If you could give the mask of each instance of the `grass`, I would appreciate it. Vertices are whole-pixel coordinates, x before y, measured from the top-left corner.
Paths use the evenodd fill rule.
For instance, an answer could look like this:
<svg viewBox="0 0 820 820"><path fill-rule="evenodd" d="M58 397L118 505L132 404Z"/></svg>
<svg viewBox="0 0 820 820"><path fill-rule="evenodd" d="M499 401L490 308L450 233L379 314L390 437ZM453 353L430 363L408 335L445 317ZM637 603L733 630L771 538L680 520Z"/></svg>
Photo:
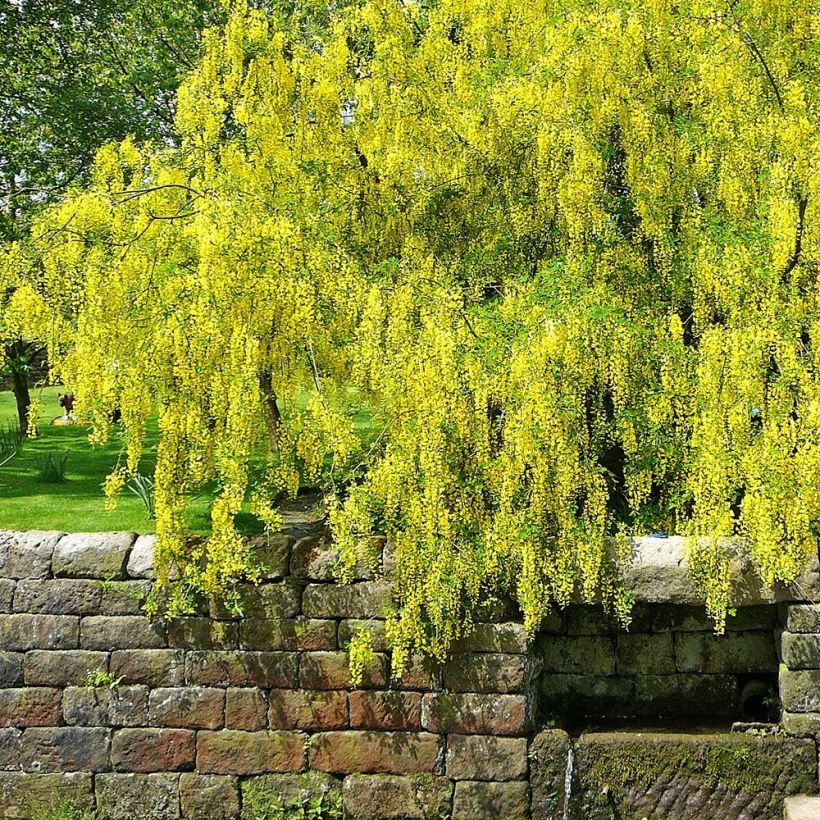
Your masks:
<svg viewBox="0 0 820 820"><path fill-rule="evenodd" d="M58 402L59 387L47 387L32 393L40 396L42 407L39 438L25 441L19 453L0 469L0 529L48 529L72 532L118 530L148 532L154 529L142 499L129 491L123 492L116 510L108 513L103 507L102 482L117 463L123 443L115 430L107 445L92 447L87 440L88 429L82 426L49 426L50 419L64 414ZM212 494L206 491L192 502L190 526L191 533L206 534L209 528L208 512ZM140 472L149 475L153 474L157 435L156 420L151 420ZM17 422L15 399L10 391L1 391L0 396L0 429ZM52 483L42 480L40 473L45 461L66 458L64 481ZM257 528L254 518L242 515L241 525L249 532Z"/></svg>

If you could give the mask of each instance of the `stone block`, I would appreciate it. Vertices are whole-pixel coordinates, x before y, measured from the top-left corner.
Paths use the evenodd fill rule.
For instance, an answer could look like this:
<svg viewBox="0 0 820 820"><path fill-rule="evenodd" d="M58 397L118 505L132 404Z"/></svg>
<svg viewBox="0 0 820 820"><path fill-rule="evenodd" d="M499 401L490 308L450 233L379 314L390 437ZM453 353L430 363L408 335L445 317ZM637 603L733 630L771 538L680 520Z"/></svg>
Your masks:
<svg viewBox="0 0 820 820"><path fill-rule="evenodd" d="M280 533L276 534L253 536L249 540L256 558L262 567L261 576L267 580L283 579L294 573L289 571L291 552L295 539L291 536Z"/></svg>
<svg viewBox="0 0 820 820"><path fill-rule="evenodd" d="M820 797L816 796L800 795L785 798L784 805L783 820L817 820L820 816Z"/></svg>
<svg viewBox="0 0 820 820"><path fill-rule="evenodd" d="M106 532L104 533L80 533L65 535L57 543L54 549L52 560L52 571L55 577L96 578L115 580L124 578L129 551L136 538L136 534L125 532Z"/></svg>
<svg viewBox="0 0 820 820"><path fill-rule="evenodd" d="M782 729L789 735L801 737L820 737L820 712L793 713L789 712L782 712L780 724Z"/></svg>
<svg viewBox="0 0 820 820"><path fill-rule="evenodd" d="M111 760L114 770L121 771L146 773L153 772L164 772L193 769L195 760L195 732L183 729L123 728L114 733L111 749Z"/></svg>
<svg viewBox="0 0 820 820"><path fill-rule="evenodd" d="M635 679L631 677L600 677L585 675L561 675L545 674L540 679L538 705L547 717L606 717L619 714L632 714L639 704L635 704ZM664 679L652 677L652 681L659 681Z"/></svg>
<svg viewBox="0 0 820 820"><path fill-rule="evenodd" d="M387 652L391 650L387 640L384 620L373 620L347 619L340 621L338 629L338 645L340 649L347 649L350 642L354 635L363 630L370 635L372 649L377 652ZM332 623L327 620L322 623Z"/></svg>
<svg viewBox="0 0 820 820"><path fill-rule="evenodd" d="M25 654L23 664L24 681L27 686L61 686L82 685L86 683L90 672L107 671L108 656L103 652L80 650L54 651L42 650L34 650Z"/></svg>
<svg viewBox="0 0 820 820"><path fill-rule="evenodd" d="M266 774L243 779L241 783L242 799L243 806L252 814L256 806L267 807L278 802L283 806L304 805L323 799L324 806L328 804L328 799L333 800L341 795L342 784L340 780L324 772L308 771L302 774L289 773L275 774Z"/></svg>
<svg viewBox="0 0 820 820"><path fill-rule="evenodd" d="M353 728L391 730L421 730L421 707L422 695L417 692L387 691L357 691L350 692L348 696L350 715L350 724Z"/></svg>
<svg viewBox="0 0 820 820"><path fill-rule="evenodd" d="M470 654L465 653L454 657L443 667L443 681L445 688L458 692L474 692L515 693L523 690L527 674L527 660L525 656L505 653L492 653Z"/></svg>
<svg viewBox="0 0 820 820"><path fill-rule="evenodd" d="M20 653L15 653L0 651L0 689L16 687L21 686L23 682L23 673L22 666L24 655Z"/></svg>
<svg viewBox="0 0 820 820"><path fill-rule="evenodd" d="M179 796L178 789L179 775L166 773L141 774L127 773L97 775L96 780L97 807L100 814L110 820L177 820L179 816Z"/></svg>
<svg viewBox="0 0 820 820"><path fill-rule="evenodd" d="M520 820L529 816L528 784L524 782L490 782L462 781L455 784L452 820Z"/></svg>
<svg viewBox="0 0 820 820"><path fill-rule="evenodd" d="M172 619L168 624L167 629L168 646L174 648L200 650L219 649L227 650L238 648L239 634L239 627L237 623L226 621L218 621L208 618L184 617Z"/></svg>
<svg viewBox="0 0 820 820"><path fill-rule="evenodd" d="M0 771L17 771L21 769L20 756L20 740L22 736L21 730L11 727L0 729ZM2 807L2 802L0 802L0 810Z"/></svg>
<svg viewBox="0 0 820 820"><path fill-rule="evenodd" d="M370 618L384 618L392 603L392 587L386 581L365 581L346 585L336 584L310 584L305 588L302 604L303 612L307 617L324 618L365 619Z"/></svg>
<svg viewBox="0 0 820 820"><path fill-rule="evenodd" d="M693 716L730 717L737 713L739 693L737 679L734 675L712 674L708 675L690 674L679 674L663 676L636 676L635 681L635 714L651 716L689 717Z"/></svg>
<svg viewBox="0 0 820 820"><path fill-rule="evenodd" d="M348 656L347 652L339 651L335 652L314 652L306 653L301 656L299 675L301 686L306 689L344 689L351 686L351 681ZM387 685L389 674L388 658L382 654L374 653L364 672L360 686L364 688L383 687Z"/></svg>
<svg viewBox="0 0 820 820"><path fill-rule="evenodd" d="M452 651L456 653L465 652L484 652L522 654L527 653L527 639L523 624L515 622L508 622L504 623L476 623L471 633L467 636L455 642Z"/></svg>
<svg viewBox="0 0 820 820"><path fill-rule="evenodd" d="M565 789L570 743L569 735L562 730L552 729L540 732L531 741L528 756L530 763L529 779L531 790L531 813L534 818L555 818L572 817L569 807L565 807L566 794Z"/></svg>
<svg viewBox="0 0 820 820"><path fill-rule="evenodd" d="M407 776L385 775L353 775L345 778L343 786L345 816L358 820L424 820L428 818L449 816L453 785L448 778L425 775Z"/></svg>
<svg viewBox="0 0 820 820"><path fill-rule="evenodd" d="M443 667L430 659L416 654L409 659L407 668L400 672L395 667L390 671L394 678L393 685L400 689L407 690L435 691L442 688Z"/></svg>
<svg viewBox="0 0 820 820"><path fill-rule="evenodd" d="M270 651L275 650L300 651L336 650L336 625L334 621L303 618L282 620L266 619L244 619L239 622L240 634L240 645L241 649Z"/></svg>
<svg viewBox="0 0 820 820"><path fill-rule="evenodd" d="M504 781L527 779L527 738L498 737L483 735L454 735L448 735L446 758L446 772L448 777L458 780L481 780Z"/></svg>
<svg viewBox="0 0 820 820"><path fill-rule="evenodd" d="M76 615L99 614L102 595L102 588L99 582L91 580L59 579L40 580L36 579L28 579L17 582L14 601L14 611L22 613L57 615Z"/></svg>
<svg viewBox="0 0 820 820"><path fill-rule="evenodd" d="M109 729L100 727L96 728L70 726L66 727L40 727L28 728L23 732L20 742L20 759L22 768L26 771L42 773L79 771L90 772L100 772L109 770Z"/></svg>
<svg viewBox="0 0 820 820"><path fill-rule="evenodd" d="M615 617L606 613L601 606L582 604L575 604L567 607L565 614L567 634L571 636L588 635L595 635L599 636L606 635L613 636L623 631L623 628Z"/></svg>
<svg viewBox="0 0 820 820"><path fill-rule="evenodd" d="M159 688L152 690L149 697L149 721L152 726L200 729L220 729L224 723L224 715L225 693L223 689L188 686L187 687Z"/></svg>
<svg viewBox="0 0 820 820"><path fill-rule="evenodd" d="M292 618L300 614L301 602L301 587L291 581L285 581L277 583L264 583L257 586L249 584L243 585L240 591L241 610L243 618L256 619L283 619ZM211 617L221 619L234 617L225 607L221 601L214 598L211 602Z"/></svg>
<svg viewBox="0 0 820 820"><path fill-rule="evenodd" d="M16 579L46 579L51 573L51 561L55 546L62 537L62 533L46 531L30 531L26 532L0 531L0 577Z"/></svg>
<svg viewBox="0 0 820 820"><path fill-rule="evenodd" d="M675 657L678 670L682 672L713 673L764 673L776 671L777 661L773 632L746 631L744 632L728 632L721 636L710 633L675 634Z"/></svg>
<svg viewBox="0 0 820 820"><path fill-rule="evenodd" d="M629 632L635 634L666 632L714 632L714 623L708 616L704 604L686 605L681 605L657 603L636 603L630 612L631 618L629 626ZM616 629L615 632L622 632L622 629Z"/></svg>
<svg viewBox="0 0 820 820"><path fill-rule="evenodd" d="M0 578L0 613L9 613L12 611L13 599L17 584L14 580L5 578Z"/></svg>
<svg viewBox="0 0 820 820"><path fill-rule="evenodd" d="M186 662L187 683L207 686L277 688L294 688L298 686L298 668L299 656L295 653L280 652L210 651L202 652L192 651L187 653Z"/></svg>
<svg viewBox="0 0 820 820"><path fill-rule="evenodd" d="M0 689L0 727L24 727L53 726L60 723L61 711L61 699L62 693L60 689L31 687L32 688L20 688Z"/></svg>
<svg viewBox="0 0 820 820"><path fill-rule="evenodd" d="M304 770L306 735L300 732L276 731L254 732L244 732L232 730L222 730L217 732L201 731L197 733L197 768L198 772L241 776L271 772L300 772Z"/></svg>
<svg viewBox="0 0 820 820"><path fill-rule="evenodd" d="M226 698L225 715L225 728L246 731L260 731L268 728L268 692L253 688L228 688L225 693Z"/></svg>
<svg viewBox="0 0 820 820"><path fill-rule="evenodd" d="M793 604L786 607L785 627L788 631L798 633L820 633L820 604Z"/></svg>
<svg viewBox="0 0 820 820"><path fill-rule="evenodd" d="M781 639L781 655L783 663L791 670L820 669L820 633L797 633L783 632Z"/></svg>
<svg viewBox="0 0 820 820"><path fill-rule="evenodd" d="M92 777L91 773L69 773L35 774L20 772L0 772L0 815L7 820L29 820L33 817L41 816L45 817L55 804L66 803L81 811L94 809L94 797Z"/></svg>
<svg viewBox="0 0 820 820"><path fill-rule="evenodd" d="M143 614L143 606L151 588L151 581L130 581L99 582L102 589L102 597L100 607L100 615L130 615L134 616Z"/></svg>
<svg viewBox="0 0 820 820"><path fill-rule="evenodd" d="M426 772L436 773L439 753L439 738L435 735L424 732L334 731L312 735L309 751L309 768L338 774L369 773L414 774Z"/></svg>
<svg viewBox="0 0 820 820"><path fill-rule="evenodd" d="M182 773L179 780L179 791L182 820L234 820L240 815L239 786L236 778L229 776Z"/></svg>
<svg viewBox="0 0 820 820"><path fill-rule="evenodd" d="M152 650L134 649L130 650L117 650L112 653L110 659L110 672L116 678L122 678L125 684L141 684L154 687L182 685L185 681L185 653L181 650L160 649Z"/></svg>
<svg viewBox="0 0 820 820"><path fill-rule="evenodd" d="M290 571L293 576L299 579L330 582L335 581L341 568L339 551L333 546L329 533L319 533L303 537L295 543L292 554ZM351 570L350 580L372 580L374 575L370 562L360 559ZM381 557L381 539L374 542L371 559L372 565L379 565Z"/></svg>
<svg viewBox="0 0 820 820"><path fill-rule="evenodd" d="M348 709L346 692L298 689L299 690L271 690L269 694L269 725L273 729L323 730L343 728L348 725Z"/></svg>
<svg viewBox="0 0 820 820"><path fill-rule="evenodd" d="M483 734L491 734L505 736L516 736L525 734L527 729L526 708L526 698L522 695L482 694L466 693L425 693L422 698L421 721L424 728L436 733Z"/></svg>
<svg viewBox="0 0 820 820"><path fill-rule="evenodd" d="M779 680L780 686L780 697L785 711L802 713L811 712L820 712L820 670L809 670L791 671L781 667Z"/></svg>
<svg viewBox="0 0 820 820"><path fill-rule="evenodd" d="M163 648L167 645L165 628L162 624L141 616L89 616L82 619L80 629L80 643L82 648L106 650L151 649Z"/></svg>
<svg viewBox="0 0 820 820"><path fill-rule="evenodd" d="M0 647L9 651L27 651L33 649L72 649L78 647L79 625L79 617L69 616L34 614L8 614L0 616Z"/></svg>
<svg viewBox="0 0 820 820"><path fill-rule="evenodd" d="M536 653L538 664L545 672L563 674L612 675L616 672L615 638L604 636L557 636L546 636L539 642Z"/></svg>
<svg viewBox="0 0 820 820"><path fill-rule="evenodd" d="M127 561L127 574L129 578L138 579L155 579L153 555L156 539L155 534L145 534L138 536L134 542Z"/></svg>
<svg viewBox="0 0 820 820"><path fill-rule="evenodd" d="M616 638L617 646L617 671L619 675L636 674L648 674L659 675L676 673L676 669L673 646L673 638L671 633L658 633L646 635L621 634Z"/></svg>
<svg viewBox="0 0 820 820"><path fill-rule="evenodd" d="M68 725L119 727L129 727L145 725L147 721L148 690L146 686L125 686L79 687L67 687L63 694L62 705L63 719Z"/></svg>

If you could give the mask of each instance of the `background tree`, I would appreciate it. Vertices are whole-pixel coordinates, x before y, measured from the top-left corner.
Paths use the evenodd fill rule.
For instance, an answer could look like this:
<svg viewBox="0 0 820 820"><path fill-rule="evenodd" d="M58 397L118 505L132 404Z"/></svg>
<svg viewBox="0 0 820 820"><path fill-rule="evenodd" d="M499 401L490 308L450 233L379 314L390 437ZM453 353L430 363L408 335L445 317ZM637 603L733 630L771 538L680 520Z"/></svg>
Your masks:
<svg viewBox="0 0 820 820"><path fill-rule="evenodd" d="M253 557L235 533L232 520L247 497L270 523L270 496L320 475L335 494L332 523L348 567L384 532L395 542L397 611L389 624L398 669L413 650L442 655L489 597L511 592L533 632L546 612L580 594L627 614L628 597L617 582L630 545L612 535L659 530L692 535L691 561L719 629L730 597L726 535L744 537L764 585L793 579L816 548L820 509L820 392L818 360L818 20L812 0L783 5L773 0L539 3L450 0L425 5L373 1L330 11L322 29L307 32L285 8L267 14L237 2L223 32L208 32L202 61L178 91L178 147L145 148L130 142L101 151L91 183L46 215L36 228L56 238L44 260L49 298L58 298L62 280L76 281L77 343L57 359L103 436L111 407L123 405L133 470L148 413L159 408L161 436L156 479L161 587L174 563L182 570L172 603L183 608L192 590L230 594L236 577L253 570ZM186 496L202 482L216 480L222 488L208 545L189 546L184 538ZM357 447L348 400L354 387L381 429L371 445ZM126 470L111 477L112 493L125 482Z"/></svg>

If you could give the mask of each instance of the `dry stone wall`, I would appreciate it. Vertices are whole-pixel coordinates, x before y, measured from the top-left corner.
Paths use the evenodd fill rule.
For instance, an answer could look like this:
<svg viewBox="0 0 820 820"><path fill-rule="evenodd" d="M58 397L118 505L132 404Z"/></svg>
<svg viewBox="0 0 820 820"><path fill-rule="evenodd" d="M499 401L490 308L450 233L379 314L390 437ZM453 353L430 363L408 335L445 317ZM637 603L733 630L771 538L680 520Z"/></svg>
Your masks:
<svg viewBox="0 0 820 820"><path fill-rule="evenodd" d="M646 772L629 770L622 794L609 780L621 760L646 758L634 736L618 744L605 733L578 735L577 721L642 715L646 717L685 712L732 722L747 678L766 674L777 685L777 647L783 654L780 684L786 710L783 727L802 738L747 741L764 745L751 753L774 785L763 795L736 775L745 752L729 754L736 790L709 798L707 784L721 780L712 751L703 751L708 770L675 779L676 805L693 805L686 789L700 789L702 810L751 805L773 818L786 794L816 791L820 614L791 591L777 593L788 605L745 591L728 637L715 639L696 599L677 543L640 542L631 580L638 602L628 634L589 607L574 606L548 620L539 638L529 646L514 608L495 606L445 664L434 668L418 659L395 681L383 625L391 594L389 547L383 555L384 578L361 566L348 586L334 582L336 556L314 518L305 512L287 516L284 533L256 543L267 569L263 583L243 589L244 616L235 618L217 601L204 604L193 617L150 621L140 610L153 578L153 537L124 533L80 534L0 532L0 818L35 818L43 808L61 802L116 820L249 819L261 801L288 803L321 796L353 818L560 818L575 807L609 816L599 797L605 787L624 818L665 804ZM346 646L358 629L370 630L375 651L361 686L351 687ZM808 589L820 576L813 567L802 588ZM768 761L784 760L774 775Z"/></svg>

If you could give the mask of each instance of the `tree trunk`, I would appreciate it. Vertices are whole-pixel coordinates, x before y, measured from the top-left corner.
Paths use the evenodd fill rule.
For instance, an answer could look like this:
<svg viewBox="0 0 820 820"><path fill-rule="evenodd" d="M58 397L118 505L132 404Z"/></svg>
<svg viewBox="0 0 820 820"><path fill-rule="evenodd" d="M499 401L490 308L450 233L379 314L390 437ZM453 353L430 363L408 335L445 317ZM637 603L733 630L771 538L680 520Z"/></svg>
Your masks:
<svg viewBox="0 0 820 820"><path fill-rule="evenodd" d="M22 433L26 434L28 430L28 414L31 402L27 373L23 369L12 368L12 388L16 401L19 426Z"/></svg>
<svg viewBox="0 0 820 820"><path fill-rule="evenodd" d="M276 395L272 385L272 374L268 371L264 371L260 373L260 387L263 394L263 409L267 425L271 451L278 452L278 431L281 421L281 414L278 404Z"/></svg>

